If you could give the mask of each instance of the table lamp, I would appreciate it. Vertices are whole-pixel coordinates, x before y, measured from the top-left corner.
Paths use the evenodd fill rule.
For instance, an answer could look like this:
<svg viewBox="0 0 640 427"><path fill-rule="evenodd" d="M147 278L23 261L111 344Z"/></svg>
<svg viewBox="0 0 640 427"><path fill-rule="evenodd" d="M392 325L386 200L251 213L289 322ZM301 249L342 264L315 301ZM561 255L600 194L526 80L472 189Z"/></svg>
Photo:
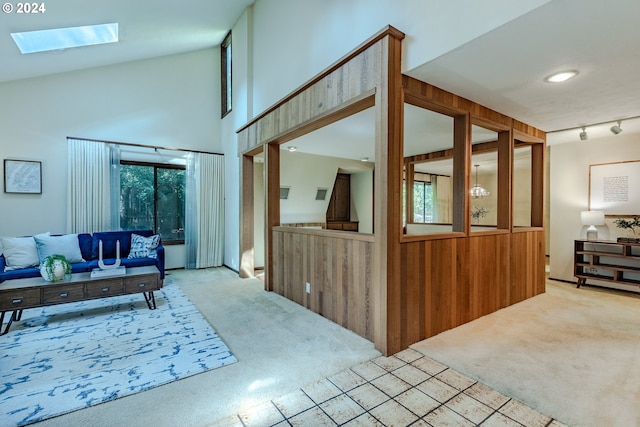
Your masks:
<svg viewBox="0 0 640 427"><path fill-rule="evenodd" d="M598 240L598 231L596 227L598 225L605 225L605 216L603 211L581 211L581 221L583 225L588 225L589 227L587 230L587 240Z"/></svg>

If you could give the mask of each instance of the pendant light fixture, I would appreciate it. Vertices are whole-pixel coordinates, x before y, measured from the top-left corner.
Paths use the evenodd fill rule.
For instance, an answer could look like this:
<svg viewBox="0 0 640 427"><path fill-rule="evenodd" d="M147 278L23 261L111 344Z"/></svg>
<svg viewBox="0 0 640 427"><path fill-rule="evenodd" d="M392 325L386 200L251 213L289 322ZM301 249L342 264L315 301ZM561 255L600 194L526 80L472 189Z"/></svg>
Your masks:
<svg viewBox="0 0 640 427"><path fill-rule="evenodd" d="M490 195L490 192L479 185L477 176L478 174L478 169L479 165L474 165L475 169L475 183L472 187L470 191L471 197L475 199L482 198L486 196Z"/></svg>

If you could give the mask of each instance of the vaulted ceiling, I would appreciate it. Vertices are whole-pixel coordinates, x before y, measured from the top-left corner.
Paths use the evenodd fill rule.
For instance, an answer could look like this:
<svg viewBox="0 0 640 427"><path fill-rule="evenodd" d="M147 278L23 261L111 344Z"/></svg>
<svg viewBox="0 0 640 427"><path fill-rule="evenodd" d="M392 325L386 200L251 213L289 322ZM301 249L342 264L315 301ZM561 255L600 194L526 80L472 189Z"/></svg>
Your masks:
<svg viewBox="0 0 640 427"><path fill-rule="evenodd" d="M640 11L638 0L553 0L431 61L403 72L550 132L549 142L553 144L577 139L580 127L603 123L600 127L590 127L590 137L608 134L608 128L619 119L625 132L640 132L640 121L631 119L640 116L640 27L637 22ZM47 4L47 13L36 15L3 14L0 24L0 82L105 65L195 50L219 44L226 33L252 0L192 0L186 3L151 0L116 0L106 1L66 0ZM122 43L104 46L99 49L74 49L37 55L20 55L10 36L10 32L108 22L119 21ZM550 84L542 81L548 74L564 69L577 69L579 73L577 77L563 84Z"/></svg>
<svg viewBox="0 0 640 427"><path fill-rule="evenodd" d="M229 30L244 11L255 0L191 0L187 2L158 0L57 0L52 2L44 2L47 11L37 14L18 14L15 9L10 13L3 13L0 22L0 82L107 65L192 51L219 45ZM119 22L120 43L102 46L98 49L86 48L72 49L27 55L21 55L9 34L14 32ZM16 5L17 1L6 4Z"/></svg>

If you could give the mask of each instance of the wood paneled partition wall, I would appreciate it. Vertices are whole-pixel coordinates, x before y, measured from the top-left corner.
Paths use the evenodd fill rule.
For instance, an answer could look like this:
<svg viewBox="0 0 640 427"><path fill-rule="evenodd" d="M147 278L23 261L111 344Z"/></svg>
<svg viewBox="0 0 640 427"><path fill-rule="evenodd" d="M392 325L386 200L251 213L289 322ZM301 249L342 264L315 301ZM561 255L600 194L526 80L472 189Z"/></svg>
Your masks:
<svg viewBox="0 0 640 427"><path fill-rule="evenodd" d="M542 199L545 134L541 131L455 95L401 74L401 44L404 34L391 27L387 27L296 91L238 130L242 182L241 233L241 276L251 276L253 245L253 193L252 156L258 152L265 153L266 216L265 221L265 289L275 291L373 341L378 350L390 355L418 341L535 295L544 291L544 239ZM360 111L366 108L375 109L374 234L281 227L279 205L279 146L285 142ZM452 233L407 236L403 233L402 206L403 167L407 161L403 153L403 114L405 102L451 115L454 119L454 164L461 175L454 183L454 209ZM471 126L478 123L499 133L495 146L500 158L499 175L498 228L490 231L472 232L469 218L470 206ZM514 227L512 217L513 148L517 145L531 146L531 227ZM306 283L310 283L310 293L305 292Z"/></svg>
<svg viewBox="0 0 640 427"><path fill-rule="evenodd" d="M373 278L374 239L373 235L284 227L275 227L273 231L273 245L274 259L287 260L289 264L280 263L274 268L273 283L274 291L347 328L361 336L374 342L371 285ZM307 295L305 287L299 284L313 283L312 292Z"/></svg>

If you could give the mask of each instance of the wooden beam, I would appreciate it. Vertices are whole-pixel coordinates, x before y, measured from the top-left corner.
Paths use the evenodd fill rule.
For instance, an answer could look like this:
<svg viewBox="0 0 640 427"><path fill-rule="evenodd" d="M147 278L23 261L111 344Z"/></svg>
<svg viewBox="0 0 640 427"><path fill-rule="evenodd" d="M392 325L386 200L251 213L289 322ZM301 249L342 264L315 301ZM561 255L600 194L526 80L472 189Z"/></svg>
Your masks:
<svg viewBox="0 0 640 427"><path fill-rule="evenodd" d="M353 98L337 107L319 115L315 116L307 121L286 130L284 134L274 136L274 137L264 141L264 143L276 142L282 144L297 138L357 113L374 106L375 102L375 90L371 90Z"/></svg>
<svg viewBox="0 0 640 427"><path fill-rule="evenodd" d="M236 131L236 133L240 133L253 124L259 121L285 103L299 95L306 90L317 83L336 70L341 68L358 55L365 51L378 42L388 36L396 40L401 41L405 36L405 34L392 26L388 25L343 57L318 74L313 78L291 93L286 97L282 99Z"/></svg>
<svg viewBox="0 0 640 427"><path fill-rule="evenodd" d="M405 157L405 162L411 162L416 163L434 160L452 159L454 155L454 149L447 149L428 153ZM478 154L486 152L498 151L498 140L488 142L473 144L471 150L473 154Z"/></svg>
<svg viewBox="0 0 640 427"><path fill-rule="evenodd" d="M433 152L415 155L406 157L404 161L415 163L425 162L429 161L438 160L452 159L454 156L454 149L447 149L445 150L441 150Z"/></svg>

